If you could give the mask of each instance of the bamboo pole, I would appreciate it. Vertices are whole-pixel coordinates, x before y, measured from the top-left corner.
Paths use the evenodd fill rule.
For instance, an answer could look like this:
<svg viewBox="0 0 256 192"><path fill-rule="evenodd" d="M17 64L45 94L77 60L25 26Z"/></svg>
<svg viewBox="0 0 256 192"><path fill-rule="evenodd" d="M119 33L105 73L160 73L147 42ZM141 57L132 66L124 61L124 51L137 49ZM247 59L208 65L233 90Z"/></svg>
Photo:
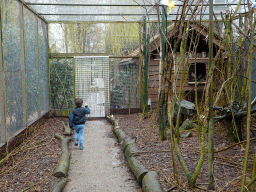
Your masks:
<svg viewBox="0 0 256 192"><path fill-rule="evenodd" d="M250 134L251 116L251 109L252 91L252 71L253 73L252 67L253 63L254 45L254 35L255 23L254 18L251 14L251 18L249 15L249 24L251 31L251 42L249 46L248 65L248 82L247 87L248 95L247 114L247 118L246 137L246 148L245 153L243 170L242 175L241 188L241 192L245 189L245 184L247 168L248 160L249 156L250 142Z"/></svg>
<svg viewBox="0 0 256 192"><path fill-rule="evenodd" d="M256 174L256 154L255 152L253 164L253 168L252 173L251 180L252 182L253 178L255 178ZM253 182L250 188L250 192L254 192L255 187L255 183Z"/></svg>
<svg viewBox="0 0 256 192"><path fill-rule="evenodd" d="M213 0L210 0L209 13L209 66L210 70L209 75L210 80L209 97L209 105L208 103L209 108L208 125L209 129L208 140L208 151L209 149L208 156L208 171L209 183L208 187L210 190L214 190L214 179L213 170L214 152L214 148L213 141L214 143L213 134L214 125L213 114L213 70L214 66L213 59Z"/></svg>

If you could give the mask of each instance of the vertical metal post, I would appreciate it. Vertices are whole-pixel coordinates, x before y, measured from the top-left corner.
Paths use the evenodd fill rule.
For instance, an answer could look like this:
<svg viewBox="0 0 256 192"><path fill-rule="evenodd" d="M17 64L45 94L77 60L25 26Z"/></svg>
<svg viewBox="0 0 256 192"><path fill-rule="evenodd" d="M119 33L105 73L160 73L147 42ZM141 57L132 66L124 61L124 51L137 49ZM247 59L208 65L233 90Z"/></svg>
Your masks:
<svg viewBox="0 0 256 192"><path fill-rule="evenodd" d="M40 112L39 116L41 117L42 113L42 107L41 104L42 106L41 96L42 98L41 93L41 79L40 74L41 70L40 63L40 41L39 26L39 19L37 16L37 34L38 50L38 70L39 86L39 91L40 107Z"/></svg>
<svg viewBox="0 0 256 192"><path fill-rule="evenodd" d="M27 124L26 123L27 104L26 85L26 75L25 56L24 58L25 54L24 34L23 19L23 7L22 3L19 2L18 5L18 12L19 18L18 20L20 32L19 34L20 38L20 55L21 53L20 63L21 71L20 69L21 75L21 79L22 87L21 85L22 109L22 117L20 117L22 120L22 126L18 129L22 129L25 128Z"/></svg>
<svg viewBox="0 0 256 192"><path fill-rule="evenodd" d="M208 121L209 125L208 142L208 151L209 149L208 156L208 170L209 184L208 188L211 190L214 190L214 184L213 165L214 153L214 149L213 140L214 142L213 133L213 128L214 124L213 117L213 66L214 68L213 63L213 0L210 0L209 9L209 65L210 71L209 73L211 81L210 80L209 97L209 114Z"/></svg>
<svg viewBox="0 0 256 192"><path fill-rule="evenodd" d="M49 54L50 56L49 52L50 54L49 43L49 25L50 24L46 23L46 27L47 33L46 32L47 36L47 54L48 70L48 83L49 99L49 111L50 111L52 107L51 104L51 82L50 69Z"/></svg>
<svg viewBox="0 0 256 192"><path fill-rule="evenodd" d="M25 98L26 108L25 106L26 110L26 127L28 127L28 103L27 98L28 100L27 93L27 77L26 62L26 48L25 33L24 15L24 6L25 5L21 4L22 8L22 15L23 31L23 40L24 56L24 62L25 78Z"/></svg>
<svg viewBox="0 0 256 192"><path fill-rule="evenodd" d="M4 133L5 137L5 142L8 143L8 133L7 120L7 114L6 97L6 92L5 77L5 73L4 56L4 45L3 41L4 37L3 32L3 1L1 1L0 4L0 13L1 29L1 45L2 67L2 82L3 88L2 86L3 94L3 98L4 116L4 130L0 132L2 136L2 133ZM8 149L7 147L6 149Z"/></svg>
<svg viewBox="0 0 256 192"><path fill-rule="evenodd" d="M74 101L75 104L76 92L76 68L75 63L75 59L74 56L72 60L73 62L73 85L74 89L73 87L74 95L73 94L74 97L73 99Z"/></svg>
<svg viewBox="0 0 256 192"><path fill-rule="evenodd" d="M144 43L145 47L144 45L145 62L145 89L144 102L145 108L144 108L147 113L148 109L148 105L147 107L148 99L148 85L149 69L149 58L148 47L148 43L147 26L147 19L146 17L148 16L144 16Z"/></svg>

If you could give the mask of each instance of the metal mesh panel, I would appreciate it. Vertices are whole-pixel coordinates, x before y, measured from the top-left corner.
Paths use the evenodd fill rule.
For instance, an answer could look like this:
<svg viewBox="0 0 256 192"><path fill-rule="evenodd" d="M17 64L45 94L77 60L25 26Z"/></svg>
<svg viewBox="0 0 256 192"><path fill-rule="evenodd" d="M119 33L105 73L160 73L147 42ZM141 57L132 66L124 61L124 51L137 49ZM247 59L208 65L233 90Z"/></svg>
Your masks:
<svg viewBox="0 0 256 192"><path fill-rule="evenodd" d="M26 71L27 79L27 106L28 120L28 124L32 123L40 117L40 99L39 86L40 88L39 79L39 75L38 54L38 49L37 20L36 16L27 9L24 9L24 23L25 43L25 47Z"/></svg>
<svg viewBox="0 0 256 192"><path fill-rule="evenodd" d="M128 55L137 48L139 47L139 24L137 23L111 23L106 26L106 50L107 54L117 56L126 56Z"/></svg>
<svg viewBox="0 0 256 192"><path fill-rule="evenodd" d="M55 53L97 53L107 55L122 56L130 54L133 50L139 47L139 40L138 23L93 23L87 22L89 23L67 24L50 24L50 52Z"/></svg>
<svg viewBox="0 0 256 192"><path fill-rule="evenodd" d="M38 21L39 43L39 53L40 73L40 78L41 98L41 115L42 115L49 111L49 88L48 61L48 56L47 37L47 28L45 22L43 22L40 18Z"/></svg>
<svg viewBox="0 0 256 192"><path fill-rule="evenodd" d="M33 5L32 8L39 11L40 13L49 14L85 14L83 13L90 14L94 14L98 12L94 12L100 8L98 6L94 7L90 6L80 6L78 10L77 7L73 6L66 6L46 5L45 6L39 5ZM137 6L131 7L133 6L105 6L103 7L102 8L100 14L114 14L112 13L119 14L141 14L145 13L145 9L143 7Z"/></svg>
<svg viewBox="0 0 256 192"><path fill-rule="evenodd" d="M73 71L74 59L72 58L53 58L49 60L50 65L50 69L51 97L51 105L52 109L69 109L73 108L74 104L74 82Z"/></svg>
<svg viewBox="0 0 256 192"><path fill-rule="evenodd" d="M109 57L75 57L75 75L76 97L82 98L88 105L91 111L90 117L104 117L110 114L109 103Z"/></svg>
<svg viewBox="0 0 256 192"><path fill-rule="evenodd" d="M101 22L105 21L110 22L108 21L117 22L123 22L128 21L135 22L141 19L141 16L122 16L100 16L100 15L95 16L91 15L86 16L80 15L82 16L72 15L68 15L70 16L64 15L45 15L44 17L47 21L51 22L58 21L60 22L65 21L85 21L92 22L90 21L97 22ZM157 19L157 17L154 18Z"/></svg>
<svg viewBox="0 0 256 192"><path fill-rule="evenodd" d="M105 42L104 35L105 25L100 23L80 23L76 24L51 24L50 27L50 39L49 43L51 48L50 51L54 53L56 52L61 53L101 53L105 52Z"/></svg>
<svg viewBox="0 0 256 192"><path fill-rule="evenodd" d="M26 102L24 90L25 90L24 74L24 61L23 44L21 12L21 5L16 1L2 1L3 19L3 36L4 58L5 76L6 96L7 118L8 136L25 127L26 125L26 118L25 107Z"/></svg>
<svg viewBox="0 0 256 192"><path fill-rule="evenodd" d="M131 108L140 108L140 103L139 105L140 100L139 95L139 59L137 58L126 58L124 59L111 59L110 61L111 71L110 75L111 91L111 109L128 109L130 106L131 103Z"/></svg>
<svg viewBox="0 0 256 192"><path fill-rule="evenodd" d="M72 2L69 0L24 0L25 2L36 3L56 3L73 4L86 4L100 4L98 5L111 4L128 5L134 5L141 4L139 5L150 4L155 4L153 3L157 0L135 0L137 1L131 0L97 0L72 0Z"/></svg>
<svg viewBox="0 0 256 192"><path fill-rule="evenodd" d="M25 2L34 3L29 5L49 21L118 21L140 21L143 14L148 15L148 21L158 21L156 5L160 0L152 0L148 1L142 0L129 0L131 1L123 0L108 0L102 1L98 0L96 1L92 0L88 1L76 0L71 3L67 0L61 0L49 1L51 0L33 1L25 0ZM199 5L197 0L191 0L187 1L179 0L181 1L176 1L175 6L172 10L168 16L168 20L179 20L181 16L180 15L186 12L187 16L184 18L187 20L200 20L209 19L209 3L206 1L202 1ZM221 13L228 11L234 12L239 1L240 0L233 0L229 1L223 0L213 0L214 5L213 8L215 15L217 19L221 19ZM237 13L237 14L247 12L248 8L247 1L242 1ZM184 12L182 11L182 6L189 10ZM191 14L195 15L191 18ZM198 7L195 6L198 4Z"/></svg>

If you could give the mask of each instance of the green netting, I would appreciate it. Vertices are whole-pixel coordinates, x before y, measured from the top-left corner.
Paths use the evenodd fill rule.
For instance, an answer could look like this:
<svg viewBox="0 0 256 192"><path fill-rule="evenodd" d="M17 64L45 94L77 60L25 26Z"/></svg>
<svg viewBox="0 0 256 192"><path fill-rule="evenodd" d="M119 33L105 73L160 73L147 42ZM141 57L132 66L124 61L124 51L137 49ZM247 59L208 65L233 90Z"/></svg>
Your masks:
<svg viewBox="0 0 256 192"><path fill-rule="evenodd" d="M48 55L47 36L47 28L45 22L39 19L38 22L39 43L39 55L40 73L40 77L41 105L41 115L49 111L49 84L48 65Z"/></svg>
<svg viewBox="0 0 256 192"><path fill-rule="evenodd" d="M28 123L30 124L40 117L41 113L40 112L40 94L39 71L38 54L37 23L37 17L27 9L24 9L24 19L25 47L25 55L26 63L27 85L27 98L28 102L27 103Z"/></svg>
<svg viewBox="0 0 256 192"><path fill-rule="evenodd" d="M139 93L139 59L137 58L126 58L124 59L111 59L110 62L110 81L111 103L111 109L128 109L130 106L131 103L131 108L140 108L139 100L140 102Z"/></svg>
<svg viewBox="0 0 256 192"><path fill-rule="evenodd" d="M74 63L74 59L70 58L53 58L49 60L50 66L50 73L51 93L51 105L52 109L72 109L74 106L74 80L73 73Z"/></svg>

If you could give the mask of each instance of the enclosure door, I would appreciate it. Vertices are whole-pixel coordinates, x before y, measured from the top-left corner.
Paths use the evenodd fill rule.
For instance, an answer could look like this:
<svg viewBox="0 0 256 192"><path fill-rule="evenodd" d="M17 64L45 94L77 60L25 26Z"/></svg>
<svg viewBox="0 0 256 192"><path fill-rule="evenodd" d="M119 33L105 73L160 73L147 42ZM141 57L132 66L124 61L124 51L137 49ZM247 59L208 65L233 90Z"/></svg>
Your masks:
<svg viewBox="0 0 256 192"><path fill-rule="evenodd" d="M84 101L84 103L87 103L92 113L87 117L105 117L110 114L109 91L109 57L104 56L100 57L90 57L87 56L83 57L75 57L75 81L76 97L82 98Z"/></svg>

